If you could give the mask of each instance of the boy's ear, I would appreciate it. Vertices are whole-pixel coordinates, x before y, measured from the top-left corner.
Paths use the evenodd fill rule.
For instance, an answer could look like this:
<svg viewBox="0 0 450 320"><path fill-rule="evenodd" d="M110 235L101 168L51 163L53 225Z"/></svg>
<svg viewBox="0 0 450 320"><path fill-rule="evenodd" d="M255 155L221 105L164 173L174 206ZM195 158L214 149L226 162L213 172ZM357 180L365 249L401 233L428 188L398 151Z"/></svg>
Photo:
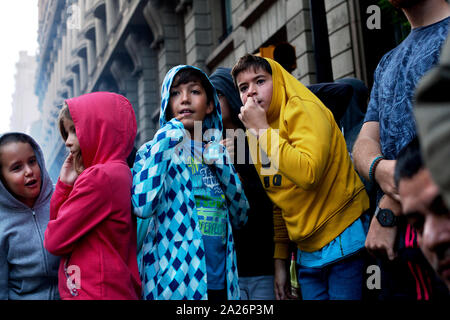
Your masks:
<svg viewBox="0 0 450 320"><path fill-rule="evenodd" d="M210 101L207 105L206 111L206 115L207 113L208 115L212 113L214 109L214 101Z"/></svg>

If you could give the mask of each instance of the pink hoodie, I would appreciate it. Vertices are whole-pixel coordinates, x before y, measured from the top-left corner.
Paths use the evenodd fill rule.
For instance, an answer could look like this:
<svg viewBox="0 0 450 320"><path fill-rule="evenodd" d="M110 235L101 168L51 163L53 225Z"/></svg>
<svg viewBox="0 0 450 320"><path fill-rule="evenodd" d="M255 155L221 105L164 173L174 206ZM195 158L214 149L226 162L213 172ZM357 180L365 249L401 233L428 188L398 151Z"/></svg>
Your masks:
<svg viewBox="0 0 450 320"><path fill-rule="evenodd" d="M136 257L136 224L131 212L131 197L132 177L126 159L133 147L137 129L135 116L132 106L126 98L117 94L105 92L96 92L77 97L66 101L74 123L80 146L85 169L77 179L73 187L66 185L58 180L50 205L50 221L46 230L44 245L51 254L62 256L59 271L59 291L62 299L140 299L141 286ZM69 283L74 283L76 287L69 291Z"/></svg>

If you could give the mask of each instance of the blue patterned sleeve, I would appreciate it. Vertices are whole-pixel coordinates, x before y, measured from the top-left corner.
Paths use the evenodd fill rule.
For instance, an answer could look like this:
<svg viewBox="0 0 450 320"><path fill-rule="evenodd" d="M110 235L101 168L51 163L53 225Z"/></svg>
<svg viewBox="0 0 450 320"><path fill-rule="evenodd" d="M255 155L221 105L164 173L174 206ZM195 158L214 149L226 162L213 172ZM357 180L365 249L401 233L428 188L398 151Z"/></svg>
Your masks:
<svg viewBox="0 0 450 320"><path fill-rule="evenodd" d="M364 122L374 121L379 122L379 108L378 89L377 72L375 72L373 85L367 110L365 115Z"/></svg>
<svg viewBox="0 0 450 320"><path fill-rule="evenodd" d="M367 110L365 115L364 122L374 121L378 122L380 121L379 112L381 100L379 89L380 75L384 73L384 64L388 56L390 56L391 52L389 52L381 59L374 73L374 79L368 106Z"/></svg>
<svg viewBox="0 0 450 320"><path fill-rule="evenodd" d="M182 142L185 136L185 131L181 122L172 118L165 126L158 130L153 139L142 146L138 150L133 168L132 200L134 208L134 214L141 218L148 218L155 213L162 195L163 183L172 157L177 145Z"/></svg>
<svg viewBox="0 0 450 320"><path fill-rule="evenodd" d="M222 145L216 142L216 147L220 149L219 155L220 156L219 160L214 163L214 168L216 175L222 186L225 195L227 199L228 208L233 226L238 229L247 223L247 211L249 207L248 201L244 192L243 187L236 170L232 164L227 149Z"/></svg>
<svg viewBox="0 0 450 320"><path fill-rule="evenodd" d="M364 124L366 122L374 121L379 122L379 117L377 99L377 93L375 90L375 84L372 90L370 100L364 120Z"/></svg>

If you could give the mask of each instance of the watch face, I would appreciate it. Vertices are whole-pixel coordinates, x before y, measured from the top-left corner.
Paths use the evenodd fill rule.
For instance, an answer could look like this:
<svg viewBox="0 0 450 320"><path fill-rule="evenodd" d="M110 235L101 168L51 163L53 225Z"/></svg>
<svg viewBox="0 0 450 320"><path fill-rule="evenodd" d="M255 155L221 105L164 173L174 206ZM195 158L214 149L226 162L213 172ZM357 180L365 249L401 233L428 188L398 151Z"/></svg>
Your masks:
<svg viewBox="0 0 450 320"><path fill-rule="evenodd" d="M384 226L392 226L395 224L394 221L395 218L393 213L391 210L387 209L381 209L379 213L378 214L378 219L381 225Z"/></svg>

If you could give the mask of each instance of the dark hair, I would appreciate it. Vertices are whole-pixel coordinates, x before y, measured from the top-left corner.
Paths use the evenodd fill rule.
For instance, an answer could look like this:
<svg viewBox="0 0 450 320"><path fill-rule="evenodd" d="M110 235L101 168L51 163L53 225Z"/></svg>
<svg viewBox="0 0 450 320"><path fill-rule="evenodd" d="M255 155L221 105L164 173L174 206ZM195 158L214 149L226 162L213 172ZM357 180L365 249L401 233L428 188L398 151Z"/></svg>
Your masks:
<svg viewBox="0 0 450 320"><path fill-rule="evenodd" d="M129 155L128 156L126 160L129 167L131 169L133 168L136 156L137 151L138 151L136 147L133 146L133 148Z"/></svg>
<svg viewBox="0 0 450 320"><path fill-rule="evenodd" d="M7 133L1 136L0 139L0 156L1 154L1 149L2 147L7 145L10 143L15 143L19 142L24 143L28 143L33 149L34 151L35 147L35 143L28 135L18 132L10 132L12 133ZM1 160L0 162L0 169L1 167Z"/></svg>
<svg viewBox="0 0 450 320"><path fill-rule="evenodd" d="M10 143L17 142L28 143L32 146L34 146L34 143L32 139L27 135L23 133L17 132L10 132L12 133L7 133L1 136L0 139L0 147L6 145Z"/></svg>
<svg viewBox="0 0 450 320"><path fill-rule="evenodd" d="M424 164L420 148L420 144L418 138L416 137L403 148L399 152L395 168L394 178L396 186L398 187L400 180L404 178L411 178L419 172L424 166Z"/></svg>
<svg viewBox="0 0 450 320"><path fill-rule="evenodd" d="M23 133L19 132L12 132L4 134L0 138L0 155L1 157L1 153L2 147L7 145L11 143L17 142L28 143L34 151L36 146L36 145L34 141L30 137ZM2 174L0 170L0 180L4 183L3 184L6 188L6 184L5 182ZM0 160L0 168L1 170L2 164L2 163ZM36 155L36 150L35 153Z"/></svg>
<svg viewBox="0 0 450 320"><path fill-rule="evenodd" d="M279 63L284 69L290 73L297 68L296 59L296 55L295 48L287 42L284 42L279 44L274 48L273 55L273 59Z"/></svg>
<svg viewBox="0 0 450 320"><path fill-rule="evenodd" d="M214 100L214 90L212 85L207 77L204 73L199 70L192 68L183 68L176 74L173 80L171 87L174 87L191 82L199 82L205 90L207 95L207 104Z"/></svg>
<svg viewBox="0 0 450 320"><path fill-rule="evenodd" d="M207 77L204 73L197 69L191 68L184 68L176 73L172 82L171 88L176 87L182 84L186 84L190 82L197 82L201 84L205 91L207 96L207 104L214 100L214 89L212 85ZM166 109L166 118L169 119L173 117L170 107Z"/></svg>
<svg viewBox="0 0 450 320"><path fill-rule="evenodd" d="M272 75L272 69L268 61L261 57L249 54L246 54L239 59L232 69L231 73L236 87L237 87L236 79L238 74L251 68L256 72L258 69L262 69L268 73Z"/></svg>

